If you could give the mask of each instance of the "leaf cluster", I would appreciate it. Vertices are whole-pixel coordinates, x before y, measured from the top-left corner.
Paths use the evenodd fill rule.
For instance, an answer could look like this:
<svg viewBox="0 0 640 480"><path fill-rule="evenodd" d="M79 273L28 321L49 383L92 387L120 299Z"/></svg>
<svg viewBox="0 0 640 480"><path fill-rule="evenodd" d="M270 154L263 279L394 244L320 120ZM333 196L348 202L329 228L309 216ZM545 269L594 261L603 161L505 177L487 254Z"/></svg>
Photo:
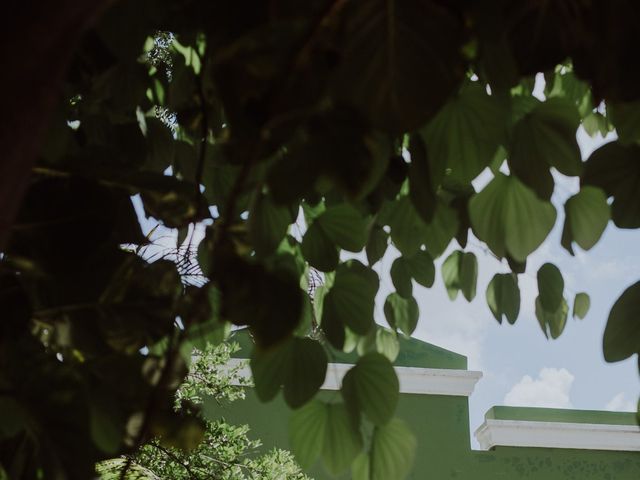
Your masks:
<svg viewBox="0 0 640 480"><path fill-rule="evenodd" d="M558 220L558 209L552 201L559 177L578 178L580 188L560 209L565 221L561 244L569 251L593 248L611 221L619 228L640 228L638 88L635 81L638 7L634 2L431 1L331 0L260 2L129 0L115 3L77 45L29 187L0 263L0 295L4 320L0 325L0 462L12 478L89 478L95 461L132 452L160 432L176 446L189 447L190 432L204 432L198 415L174 411L174 394L186 376L191 347L221 342L233 325L248 328L256 343L250 360L258 393L265 401L282 392L301 423L292 422L293 450L304 466L320 456L333 473L351 468L357 478L403 478L416 444L393 415L399 392L391 364L398 350L398 336L413 333L420 315L413 291L417 284L429 289L438 277L435 262L457 244L439 269L450 297L473 301L477 292L478 258L465 250L470 239L478 239L501 263L486 290L487 305L497 320L517 321L522 299L518 284L529 255L538 249ZM555 338L566 328L569 311L583 319L591 303L585 292L570 298L559 269L549 263L539 270L536 314L545 335ZM606 359L618 360L640 351L636 318L640 295L634 284L613 307L604 342ZM335 350L356 351L359 359L342 384L342 401L327 405L312 399L324 380L328 360ZM188 260L151 258L143 254L154 233L141 230L139 218L174 230ZM374 310L386 251L400 253L389 269L394 289L383 302L388 331L375 325ZM578 127L593 135L617 131L620 137L582 160L575 137ZM197 245L190 228L207 224L205 239ZM533 94L537 73L545 79L544 96ZM197 283L180 274L194 270L201 274ZM313 442L297 430L317 428ZM364 252L359 261L342 252Z"/></svg>

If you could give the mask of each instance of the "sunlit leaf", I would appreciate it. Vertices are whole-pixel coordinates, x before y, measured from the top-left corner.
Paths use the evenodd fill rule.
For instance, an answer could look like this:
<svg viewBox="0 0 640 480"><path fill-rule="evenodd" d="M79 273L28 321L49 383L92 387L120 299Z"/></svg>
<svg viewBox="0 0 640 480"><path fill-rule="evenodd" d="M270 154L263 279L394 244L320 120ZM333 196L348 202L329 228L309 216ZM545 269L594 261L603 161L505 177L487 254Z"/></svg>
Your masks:
<svg viewBox="0 0 640 480"><path fill-rule="evenodd" d="M484 241L499 258L509 255L518 261L522 261L542 243L554 225L556 218L556 211L553 205L538 198L533 191L524 185L515 177L498 174L483 190L472 197L469 204L469 212L473 230L477 237Z"/></svg>
<svg viewBox="0 0 640 480"><path fill-rule="evenodd" d="M343 379L343 385L342 392L345 403L352 408L363 412L375 425L384 425L390 420L395 410L399 397L399 381L391 363L387 357L377 352L367 354L359 359L355 366L350 369Z"/></svg>
<svg viewBox="0 0 640 480"><path fill-rule="evenodd" d="M312 400L301 408L293 412L289 425L289 436L292 450L300 466L306 469L310 468L320 456L322 452L325 440L325 432L327 427L329 411L327 405L317 400Z"/></svg>
<svg viewBox="0 0 640 480"><path fill-rule="evenodd" d="M569 309L566 300L563 298L557 310L550 312L543 307L539 297L537 297L535 303L535 313L541 328L546 337L552 336L550 337L554 339L559 337L565 328Z"/></svg>
<svg viewBox="0 0 640 480"><path fill-rule="evenodd" d="M506 125L506 110L501 102L487 93L484 87L478 83L466 86L441 109L424 130L424 134L430 161L450 170L452 178L465 182L473 180L491 161L500 143L504 141Z"/></svg>
<svg viewBox="0 0 640 480"><path fill-rule="evenodd" d="M417 446L417 439L403 420L395 418L385 425L376 427L371 444L371 480L404 479L412 468Z"/></svg>
<svg viewBox="0 0 640 480"><path fill-rule="evenodd" d="M362 441L359 434L353 430L347 409L342 403L326 404L327 412L327 417L322 455L323 460L326 467L332 474L336 475L346 470L362 448Z"/></svg>
<svg viewBox="0 0 640 480"><path fill-rule="evenodd" d="M457 297L458 291L462 292L467 301L472 301L475 296L478 270L477 258L472 252L463 252L458 250L453 252L442 264L442 272L444 283L450 298L453 300Z"/></svg>
<svg viewBox="0 0 640 480"><path fill-rule="evenodd" d="M574 301L573 312L573 317L575 318L584 319L588 312L590 308L591 303L590 299L589 294L582 292L576 294Z"/></svg>

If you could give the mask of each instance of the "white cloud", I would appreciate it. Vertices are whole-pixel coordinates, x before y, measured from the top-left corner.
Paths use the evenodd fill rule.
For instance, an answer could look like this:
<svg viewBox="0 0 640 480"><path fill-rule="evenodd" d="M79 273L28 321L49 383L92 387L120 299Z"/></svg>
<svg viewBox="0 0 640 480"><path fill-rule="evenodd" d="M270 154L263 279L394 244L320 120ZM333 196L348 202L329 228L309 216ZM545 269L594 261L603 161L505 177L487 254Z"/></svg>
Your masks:
<svg viewBox="0 0 640 480"><path fill-rule="evenodd" d="M570 398L570 392L575 377L567 370L563 368L559 369L553 368L543 368L536 379L526 375L516 384L512 388L506 395L504 399L504 404L511 406L522 406L556 408L573 408Z"/></svg>
<svg viewBox="0 0 640 480"><path fill-rule="evenodd" d="M626 398L625 392L620 392L611 399L605 406L605 410L614 411L621 411L634 412L637 410L637 406L635 402Z"/></svg>

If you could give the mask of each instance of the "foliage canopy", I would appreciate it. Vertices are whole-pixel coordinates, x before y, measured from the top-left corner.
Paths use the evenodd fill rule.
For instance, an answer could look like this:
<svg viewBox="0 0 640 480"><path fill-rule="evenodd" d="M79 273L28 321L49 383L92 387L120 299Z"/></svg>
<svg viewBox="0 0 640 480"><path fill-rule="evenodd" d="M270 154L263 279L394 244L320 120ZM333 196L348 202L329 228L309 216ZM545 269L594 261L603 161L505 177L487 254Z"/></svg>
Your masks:
<svg viewBox="0 0 640 480"><path fill-rule="evenodd" d="M464 251L470 232L504 263L485 291L488 306L498 321L516 322L520 308L519 275L557 221L558 213L550 200L561 175L580 178L580 190L565 203L562 247L590 249L611 221L619 228L640 228L640 90L637 86L640 5L636 2L498 0L485 2L425 0L202 1L122 0L109 9L74 49L58 103L0 262L0 461L10 478L90 478L96 461L132 451L158 434L164 444L188 448L201 433L193 416L175 413L173 395L184 379L192 346L224 339L230 324L249 327L256 344L251 360L258 395L267 401L283 389L286 401L296 410L291 428L294 452L304 466L321 457L331 472L351 469L356 478L401 478L416 446L405 425L392 418L398 385L390 363L397 352L397 334L412 334L419 316L412 283L432 287L436 273L434 263L453 241L461 247L444 261L441 272L450 296L475 297L478 265L474 255ZM585 292L568 299L561 272L549 263L540 269L536 313L544 334L555 338L564 331L569 314L583 319L591 303ZM640 291L635 283L613 307L604 339L605 358L615 362L640 351ZM176 260L150 260L141 253L154 235L140 230L132 195L145 214L178 231L183 251ZM312 399L323 381L330 350L357 350L361 358L343 381L342 402L327 404ZM401 253L389 272L395 289L383 304L391 332L375 326L373 311L381 270L378 263L391 244ZM617 131L619 138L581 161L575 134L580 126L593 135ZM199 221L210 225L195 255L188 227ZM531 95L537 73L545 77L544 101ZM186 278L199 267L207 278L197 283ZM341 253L366 251L367 264ZM482 186L471 181L488 170L492 179Z"/></svg>

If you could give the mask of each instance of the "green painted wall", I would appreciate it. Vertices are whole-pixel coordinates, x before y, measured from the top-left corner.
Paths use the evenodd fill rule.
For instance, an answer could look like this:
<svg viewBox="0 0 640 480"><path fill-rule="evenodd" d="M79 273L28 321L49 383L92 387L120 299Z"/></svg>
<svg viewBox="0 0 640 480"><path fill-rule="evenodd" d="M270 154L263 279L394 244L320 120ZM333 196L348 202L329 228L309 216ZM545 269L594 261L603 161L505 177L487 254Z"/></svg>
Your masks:
<svg viewBox="0 0 640 480"><path fill-rule="evenodd" d="M463 480L640 480L640 452L623 452L541 448L497 447L491 451L474 451L470 448L468 401L466 397L402 394L396 414L405 420L412 429L418 440L417 456L410 479ZM212 414L225 417L231 423L245 423L251 426L250 437L262 439L264 451L276 446L288 450L288 425L291 412L280 395L267 405L259 402L252 389L247 389L247 399L227 406L206 403L205 408L213 409ZM526 408L495 407L487 413L487 418L522 420L559 421L585 423L634 424L634 414ZM466 369L465 357L413 339L404 339L401 351L407 351L395 363L401 366ZM250 340L242 334L232 340L241 342L243 349L238 355L245 358L251 350ZM319 463L308 473L318 480L332 478ZM324 391L320 393L320 399L340 401L340 392ZM341 363L352 363L355 357L341 355L331 361ZM340 478L350 478L348 473Z"/></svg>
<svg viewBox="0 0 640 480"><path fill-rule="evenodd" d="M501 480L636 480L640 479L640 453L561 449L498 447L491 451L471 451L469 441L468 400L461 397L402 394L397 414L406 420L413 430L418 440L418 449L413 470L408 479ZM280 396L268 404L262 404L256 399L252 389L247 389L247 400L224 407L216 407L216 413L235 423L245 423L251 426L251 436L263 440L265 450L274 447L288 448L288 421L291 413ZM321 465L317 464L309 473L317 480L334 478L325 472ZM321 392L321 399L339 401L339 392ZM348 474L340 478L350 478Z"/></svg>

